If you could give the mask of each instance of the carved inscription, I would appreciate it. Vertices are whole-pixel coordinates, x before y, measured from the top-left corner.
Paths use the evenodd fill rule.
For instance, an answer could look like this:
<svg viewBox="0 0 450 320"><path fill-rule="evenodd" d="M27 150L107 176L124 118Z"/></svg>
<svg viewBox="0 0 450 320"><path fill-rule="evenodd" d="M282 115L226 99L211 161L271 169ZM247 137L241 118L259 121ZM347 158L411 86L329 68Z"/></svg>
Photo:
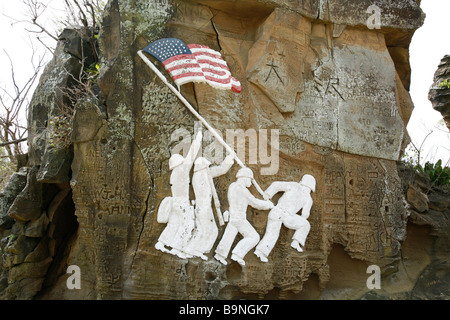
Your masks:
<svg viewBox="0 0 450 320"><path fill-rule="evenodd" d="M382 249L392 244L392 234L402 235L404 228L404 221L400 218L404 209L402 202L402 192L398 178L390 176L387 172L395 172L385 164L383 160L370 159L362 160L358 159L354 156L345 156L340 159L334 155L329 155L327 161L324 178L323 217L323 222L326 228L335 236L339 235L345 240L347 248L353 252L364 252L365 256L376 259ZM361 237L368 241L360 242ZM334 163L329 161L332 159L338 160ZM321 210L318 203L316 209Z"/></svg>
<svg viewBox="0 0 450 320"><path fill-rule="evenodd" d="M260 36L250 50L248 55L249 63L247 67L248 80L255 85L266 94L275 105L281 113L289 113L294 111L296 107L296 101L303 90L304 83L303 79L304 67L304 59L307 46L307 32L310 27L306 19L299 19L294 13L289 17L290 21L299 21L302 23L289 26L293 30L291 32L272 34L274 29L275 30L285 22L286 17L279 14L275 10L265 22L259 27L267 32L261 32ZM287 35L295 34L295 37L291 37ZM287 95L286 92L294 93Z"/></svg>
<svg viewBox="0 0 450 320"><path fill-rule="evenodd" d="M279 137L279 143L280 151L292 156L294 156L306 150L306 144L302 141L299 139L291 138L293 137L286 135L284 135ZM298 175L294 175L292 176L296 176Z"/></svg>
<svg viewBox="0 0 450 320"><path fill-rule="evenodd" d="M319 60L319 64L309 77L305 77L305 90L299 100L293 116L289 121L295 136L304 141L323 147L327 147L355 154L380 157L393 160L398 158L401 143L405 130L398 112L395 87L395 69L388 58L388 50L376 51L360 47L356 48L345 47L334 51L334 58L323 61ZM378 41L377 38L370 41Z"/></svg>
<svg viewBox="0 0 450 320"><path fill-rule="evenodd" d="M296 257L291 255L286 259L284 264L278 264L274 266L274 279L277 284L281 286L285 287L289 285L294 285L301 281L304 277L307 265L307 259L305 258Z"/></svg>
<svg viewBox="0 0 450 320"><path fill-rule="evenodd" d="M266 64L267 67L269 67L269 71L265 79L265 82L268 82L267 81L271 75L276 77L283 86L284 84L283 78L280 75L279 71L276 70L280 67L274 63L274 59L272 57Z"/></svg>

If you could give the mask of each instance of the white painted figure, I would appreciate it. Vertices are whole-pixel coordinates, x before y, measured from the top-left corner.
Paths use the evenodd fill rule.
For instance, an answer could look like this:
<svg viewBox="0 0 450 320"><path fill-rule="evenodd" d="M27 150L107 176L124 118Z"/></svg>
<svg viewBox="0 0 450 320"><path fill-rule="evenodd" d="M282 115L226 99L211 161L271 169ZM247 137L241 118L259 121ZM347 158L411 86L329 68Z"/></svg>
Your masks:
<svg viewBox="0 0 450 320"><path fill-rule="evenodd" d="M232 183L229 187L228 191L229 213L229 219L226 211L224 214L225 221L229 220L225 232L215 251L216 253L215 258L222 263L226 265L227 263L226 259L236 236L239 232L243 237L233 249L231 259L238 262L240 265L245 266L244 257L250 250L256 246L260 239L259 235L251 224L246 219L247 208L249 205L260 210L268 210L274 207L273 202L266 200L260 200L254 197L247 188L251 187L253 176L253 172L248 168L241 168L236 175L237 181Z"/></svg>
<svg viewBox="0 0 450 320"><path fill-rule="evenodd" d="M218 216L219 224L223 224L222 214L220 208L220 204L214 184L213 178L226 174L234 163L233 157L229 154L219 166L214 166L210 167L211 162L203 157L199 157L194 164L194 171L192 180L192 184L195 196L195 228L192 237L183 251L188 256L193 256L200 257L204 260L209 259L204 255L210 252L218 236L218 228L215 221L211 204L213 198L216 211Z"/></svg>
<svg viewBox="0 0 450 320"><path fill-rule="evenodd" d="M295 230L292 240L291 246L300 252L304 250L300 247L305 245L306 239L310 230L310 225L308 219L313 202L310 193L315 191L316 182L314 177L310 175L304 175L300 182L275 182L270 185L265 192L271 199L277 192L284 192L277 204L269 213L265 234L257 246L255 252L262 262L267 262L270 253L279 237L281 226L283 223L287 228ZM296 214L301 210L301 215Z"/></svg>
<svg viewBox="0 0 450 320"><path fill-rule="evenodd" d="M194 226L194 208L190 205L189 194L190 172L197 154L200 149L202 140L202 134L200 130L197 134L185 158L179 154L173 154L169 160L169 168L172 172L170 178L172 197L164 199L159 208L157 219L160 223L166 222L167 226L161 234L155 246L156 249L176 255L182 258L186 258L182 251L191 237ZM172 250L169 251L166 247L172 247Z"/></svg>

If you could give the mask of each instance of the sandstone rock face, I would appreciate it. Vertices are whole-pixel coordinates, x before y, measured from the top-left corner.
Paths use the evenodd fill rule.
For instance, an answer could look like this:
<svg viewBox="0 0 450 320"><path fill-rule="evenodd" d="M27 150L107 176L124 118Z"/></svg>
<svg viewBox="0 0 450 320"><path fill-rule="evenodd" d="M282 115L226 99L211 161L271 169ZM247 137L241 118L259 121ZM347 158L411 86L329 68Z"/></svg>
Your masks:
<svg viewBox="0 0 450 320"><path fill-rule="evenodd" d="M378 1L382 29L369 29L366 22L374 12L367 13L372 1L251 1L142 1L110 0L106 8L99 38L100 62L99 97L79 100L74 107L72 139L73 154L63 158L71 162L71 172L66 171L45 154L46 139L34 125L32 163L36 182L55 187L50 201L40 205L40 212L46 211L47 220L36 213L28 218L15 213L16 224L34 223L21 234L25 238L48 229L41 239L57 245L61 252L41 254L47 274L26 297L97 299L225 299L256 298L281 299L292 298L355 299L370 291L366 285L368 265L378 265L383 275L382 294L398 296L412 290L415 284L400 267L404 243L413 248L414 238L408 243L409 217L405 188L398 174L397 161L408 140L406 128L413 106L408 92L409 80L408 46L413 33L423 22L423 14L415 1ZM169 159L174 150L189 146L199 125L197 120L136 54L151 42L166 37L177 37L187 44L199 43L221 52L232 73L242 83L242 92L222 91L201 83L182 85L181 92L206 120L226 138L238 129L258 137L260 144L253 149L245 144L245 162L253 171L260 186L265 189L274 181L299 181L304 174L312 174L317 180L309 222L311 229L302 254L290 246L293 230L282 227L279 238L266 263L261 262L251 251L245 257L246 267L231 261L226 266L213 258L215 245L205 261L199 258L184 259L155 249L155 245L165 226L156 220L160 202L171 194ZM223 209L228 208L227 190L239 167L235 164L227 174L214 180ZM218 164L225 154L204 130L202 153ZM246 217L262 238L267 224L267 211L250 209ZM75 265L81 269L81 290L68 290L64 266ZM425 196L410 202L420 207L416 214L422 217L432 206L433 198ZM30 123L44 122L43 115L34 107ZM432 258L414 268L416 280ZM23 266L18 262L9 264L7 277L15 278L14 266ZM417 186L411 186L409 196L421 195ZM70 176L70 188L58 178ZM53 174L43 174L43 168L56 168ZM76 218L76 222L64 224L62 218ZM411 231L428 239L421 228ZM6 285L8 299L15 290ZM57 76L52 83L64 85ZM36 251L30 243L24 250ZM64 239L58 231L67 232ZM221 227L218 240L225 230Z"/></svg>
<svg viewBox="0 0 450 320"><path fill-rule="evenodd" d="M432 102L433 108L441 113L448 128L450 128L450 88L443 82L450 81L450 56L446 55L441 61L436 72L434 76L433 84L430 89L429 94L429 100Z"/></svg>

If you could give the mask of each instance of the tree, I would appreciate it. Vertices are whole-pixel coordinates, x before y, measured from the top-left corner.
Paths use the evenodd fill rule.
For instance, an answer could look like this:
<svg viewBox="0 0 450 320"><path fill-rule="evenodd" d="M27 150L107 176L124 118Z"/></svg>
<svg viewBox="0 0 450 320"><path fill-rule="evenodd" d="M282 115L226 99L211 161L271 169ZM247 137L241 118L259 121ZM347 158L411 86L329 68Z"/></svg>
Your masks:
<svg viewBox="0 0 450 320"><path fill-rule="evenodd" d="M80 33L80 37L86 40L90 47L89 55L93 57L86 66L86 58L83 53L81 58L82 70L75 82L79 84L65 90L73 105L82 94L92 94L91 85L95 80L99 72L98 68L97 35L105 2L101 0L64 0L64 17L58 19L57 23L48 18L49 11L53 10L49 5L52 0L21 0L26 12L21 13L21 19L10 17L12 24L22 23L26 24L25 29L33 39L52 54L60 33L64 28L71 28ZM10 82L0 87L0 179L7 181L6 176L14 171L18 156L27 151L24 142L27 138L27 126L26 115L31 96L37 80L46 62L44 54L37 54L41 51L30 40L32 50L30 75L23 84L18 79L16 66L7 51L3 50L10 63ZM0 188L3 187L0 180Z"/></svg>
<svg viewBox="0 0 450 320"><path fill-rule="evenodd" d="M9 59L10 67L10 78L9 82L0 87L0 182L0 191L4 187L10 176L15 170L19 157L27 151L23 146L26 139L27 130L26 123L26 118L29 101L35 83L44 65L45 60L44 55L38 57L36 48L32 47L32 52L30 62L32 67L32 71L27 80L22 83L18 80L14 64L9 54L4 50L4 55Z"/></svg>
<svg viewBox="0 0 450 320"><path fill-rule="evenodd" d="M438 186L446 186L450 185L450 159L443 160L441 159L436 160L437 148L429 147L429 139L434 134L439 133L443 134L450 143L450 133L447 129L443 120L440 120L433 129L429 129L422 141L419 143L412 141L411 142L406 149L402 157L402 162L409 166L413 167L418 172L427 174L430 178L431 183L431 187ZM445 145L439 147L449 151L450 151Z"/></svg>
<svg viewBox="0 0 450 320"><path fill-rule="evenodd" d="M23 150L20 143L26 140L26 136L27 129L21 118L24 115L29 103L29 98L35 82L44 64L44 56L37 56L35 48L33 48L31 58L32 72L28 79L25 83L20 84L17 78L14 65L12 60L8 53L4 51L10 63L10 86L5 85L0 88L0 103L2 107L0 111L0 147L4 148L10 161L15 162L18 154L23 154Z"/></svg>

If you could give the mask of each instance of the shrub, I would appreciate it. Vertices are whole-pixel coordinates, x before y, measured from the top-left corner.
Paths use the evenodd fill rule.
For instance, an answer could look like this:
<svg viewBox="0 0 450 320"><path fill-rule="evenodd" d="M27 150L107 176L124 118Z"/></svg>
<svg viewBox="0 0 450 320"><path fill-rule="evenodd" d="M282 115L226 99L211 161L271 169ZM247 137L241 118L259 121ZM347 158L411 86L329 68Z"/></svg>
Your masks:
<svg viewBox="0 0 450 320"><path fill-rule="evenodd" d="M438 160L435 164L428 162L425 163L424 168L420 165L418 165L418 170L421 172L428 174L431 180L431 183L436 186L446 186L450 185L450 167L446 166L442 167L442 160Z"/></svg>

